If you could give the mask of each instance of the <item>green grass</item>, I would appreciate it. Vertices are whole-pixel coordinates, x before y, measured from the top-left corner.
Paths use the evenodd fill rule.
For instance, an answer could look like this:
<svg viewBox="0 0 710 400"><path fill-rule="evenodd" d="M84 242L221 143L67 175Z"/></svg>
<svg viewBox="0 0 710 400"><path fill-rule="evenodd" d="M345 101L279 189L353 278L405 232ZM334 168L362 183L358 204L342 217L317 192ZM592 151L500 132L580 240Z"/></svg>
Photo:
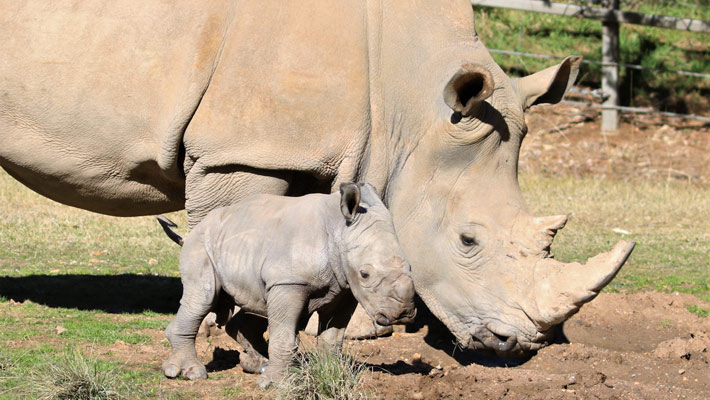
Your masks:
<svg viewBox="0 0 710 400"><path fill-rule="evenodd" d="M558 234L552 249L558 258L567 261L583 261L600 252L609 250L620 239L635 241L637 245L629 260L615 279L606 290L628 292L649 289L667 292L675 291L694 294L705 301L710 301L710 190L679 182L657 183L635 183L589 178L549 178L521 175L521 184L533 211L538 215L571 214L572 218L565 228ZM628 231L630 234L616 233L614 229Z"/></svg>
<svg viewBox="0 0 710 400"><path fill-rule="evenodd" d="M477 32L489 48L557 56L581 55L588 60L601 61L601 21L536 13L474 6ZM640 65L644 67L710 73L710 49L707 45L707 35L703 34L626 24L622 24L620 30L620 62ZM623 104L637 106L653 105L658 108L683 112L702 113L710 109L706 100L710 92L710 80L706 79L648 70L641 71L620 68L620 92ZM681 3L661 0L643 0L632 2L621 2L622 10L705 20L710 20L710 7L706 0L688 0ZM504 70L514 76L524 76L552 65L555 61L519 56L492 54ZM579 80L582 86L599 88L601 79L601 66L585 64Z"/></svg>
<svg viewBox="0 0 710 400"><path fill-rule="evenodd" d="M708 309L702 308L696 305L692 305L687 307L688 311L697 315L701 317L708 317L710 314L710 309Z"/></svg>

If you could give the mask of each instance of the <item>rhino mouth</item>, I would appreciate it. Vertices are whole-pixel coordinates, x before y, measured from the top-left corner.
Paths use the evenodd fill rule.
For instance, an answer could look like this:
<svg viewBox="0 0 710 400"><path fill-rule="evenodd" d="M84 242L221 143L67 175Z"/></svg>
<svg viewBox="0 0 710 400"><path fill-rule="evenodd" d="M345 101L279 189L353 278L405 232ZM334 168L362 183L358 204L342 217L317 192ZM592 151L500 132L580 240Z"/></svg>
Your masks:
<svg viewBox="0 0 710 400"><path fill-rule="evenodd" d="M508 336L499 334L485 327L480 327L471 334L471 338L473 342L471 347L479 347L474 344L475 342L480 343L483 347L494 350L496 353L501 354L510 353L518 345L518 341L516 335Z"/></svg>

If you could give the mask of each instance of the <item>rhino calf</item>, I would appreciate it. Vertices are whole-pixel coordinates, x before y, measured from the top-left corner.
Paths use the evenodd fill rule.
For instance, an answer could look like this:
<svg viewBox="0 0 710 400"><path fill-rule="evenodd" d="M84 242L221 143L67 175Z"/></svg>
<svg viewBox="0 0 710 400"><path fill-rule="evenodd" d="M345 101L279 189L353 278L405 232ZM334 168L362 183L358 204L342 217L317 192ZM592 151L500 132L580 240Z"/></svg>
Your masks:
<svg viewBox="0 0 710 400"><path fill-rule="evenodd" d="M283 378L298 346L298 333L315 310L319 312L319 345L340 352L346 327L358 301L372 319L381 325L408 322L415 316L414 289L409 266L395 234L391 215L370 184L342 184L339 192L328 195L314 194L301 197L258 195L231 206L216 209L197 225L185 239L179 266L184 293L177 314L165 331L172 348L171 354L163 365L164 374L171 378L181 375L188 379L205 379L208 373L196 357L195 338L202 319L212 310L221 315L235 304L242 308L228 323L226 329L244 348L239 360L247 372L263 371L258 383L264 386ZM263 336L268 324L269 334L268 347Z"/></svg>

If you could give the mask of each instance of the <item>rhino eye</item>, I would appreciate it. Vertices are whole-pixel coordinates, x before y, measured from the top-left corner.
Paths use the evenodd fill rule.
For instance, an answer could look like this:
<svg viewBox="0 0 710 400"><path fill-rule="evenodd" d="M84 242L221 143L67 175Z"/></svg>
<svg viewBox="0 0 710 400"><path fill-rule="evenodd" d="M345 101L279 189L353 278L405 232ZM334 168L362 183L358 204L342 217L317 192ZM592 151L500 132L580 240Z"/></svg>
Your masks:
<svg viewBox="0 0 710 400"><path fill-rule="evenodd" d="M477 244L476 240L473 238L462 234L460 237L461 242L463 245L468 247L473 246Z"/></svg>
<svg viewBox="0 0 710 400"><path fill-rule="evenodd" d="M360 274L363 279L368 279L370 275L370 274L363 270L362 271L361 269Z"/></svg>

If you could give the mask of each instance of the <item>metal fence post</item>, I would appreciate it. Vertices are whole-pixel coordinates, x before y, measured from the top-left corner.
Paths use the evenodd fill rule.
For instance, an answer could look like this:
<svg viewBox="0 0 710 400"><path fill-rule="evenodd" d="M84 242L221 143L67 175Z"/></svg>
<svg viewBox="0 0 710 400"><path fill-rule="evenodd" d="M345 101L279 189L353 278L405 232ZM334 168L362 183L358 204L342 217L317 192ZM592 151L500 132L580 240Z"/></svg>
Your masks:
<svg viewBox="0 0 710 400"><path fill-rule="evenodd" d="M619 23L612 19L602 21L602 91L604 96L604 100L602 104L602 134L607 134L614 133L618 127L618 113L617 109L611 107L619 106L618 87L619 76L618 72L619 52ZM604 3L610 13L619 8L619 0L604 0Z"/></svg>

